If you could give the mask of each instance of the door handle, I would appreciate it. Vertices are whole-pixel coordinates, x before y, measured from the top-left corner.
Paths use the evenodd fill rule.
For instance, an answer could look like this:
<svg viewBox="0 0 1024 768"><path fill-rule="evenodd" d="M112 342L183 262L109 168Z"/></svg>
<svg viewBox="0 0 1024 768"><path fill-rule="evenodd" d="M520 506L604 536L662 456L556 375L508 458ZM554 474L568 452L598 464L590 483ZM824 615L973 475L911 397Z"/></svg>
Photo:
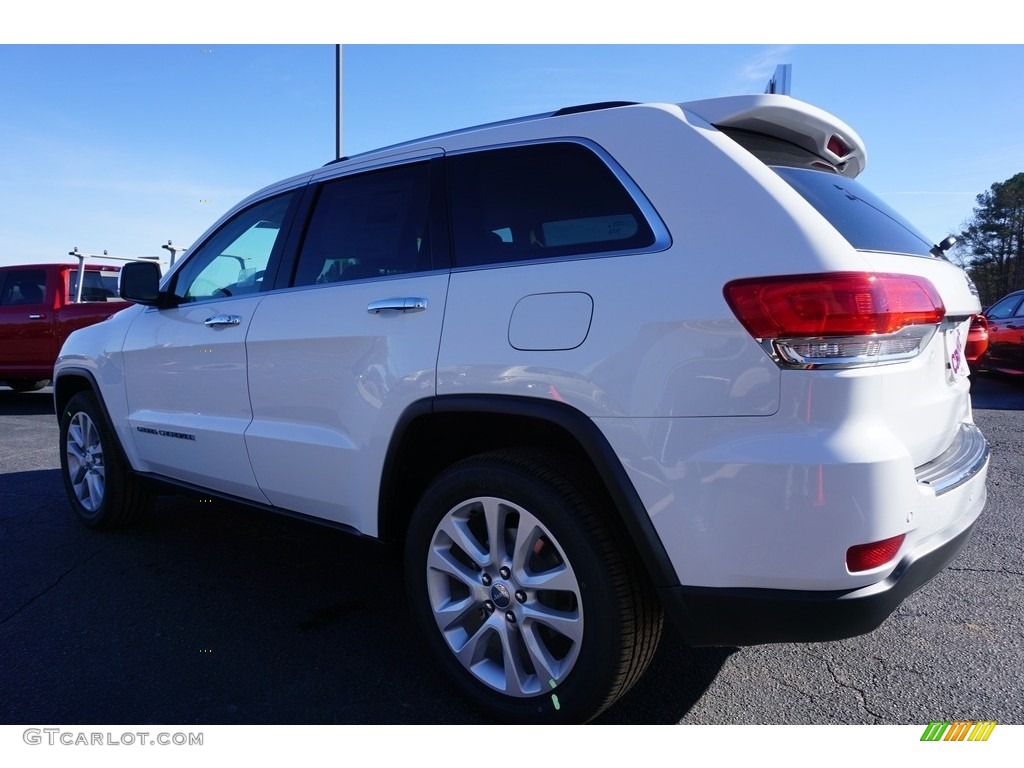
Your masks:
<svg viewBox="0 0 1024 768"><path fill-rule="evenodd" d="M228 326L236 326L241 323L241 319L239 315L219 314L211 317L205 320L205 325L209 327Z"/></svg>
<svg viewBox="0 0 1024 768"><path fill-rule="evenodd" d="M419 312L425 310L427 306L427 301L425 298L413 297L396 297L374 301L367 305L367 312L375 314L385 310L390 310L409 313L410 312Z"/></svg>
<svg viewBox="0 0 1024 768"><path fill-rule="evenodd" d="M31 320L45 319L46 315L45 314L33 313L28 316Z"/></svg>

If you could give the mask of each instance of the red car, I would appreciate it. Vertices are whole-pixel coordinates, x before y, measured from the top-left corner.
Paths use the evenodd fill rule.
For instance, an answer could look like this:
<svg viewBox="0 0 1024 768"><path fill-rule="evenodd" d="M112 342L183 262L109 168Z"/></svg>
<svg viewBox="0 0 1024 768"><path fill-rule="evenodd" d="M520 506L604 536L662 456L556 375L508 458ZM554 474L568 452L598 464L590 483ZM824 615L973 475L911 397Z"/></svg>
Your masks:
<svg viewBox="0 0 1024 768"><path fill-rule="evenodd" d="M988 349L981 363L982 368L1007 373L1024 374L1024 289L1005 296L986 310L984 314L988 324Z"/></svg>

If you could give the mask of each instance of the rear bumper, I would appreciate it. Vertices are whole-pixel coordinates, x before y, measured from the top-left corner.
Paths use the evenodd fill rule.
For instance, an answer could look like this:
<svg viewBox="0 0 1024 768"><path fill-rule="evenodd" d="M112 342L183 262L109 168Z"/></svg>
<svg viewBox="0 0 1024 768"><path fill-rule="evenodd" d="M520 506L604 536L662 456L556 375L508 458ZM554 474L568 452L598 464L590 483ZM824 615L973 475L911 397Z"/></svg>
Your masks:
<svg viewBox="0 0 1024 768"><path fill-rule="evenodd" d="M954 559L966 543L973 528L973 523L940 546L920 556L906 555L887 578L875 584L849 591L812 591L691 587L682 586L662 588L661 596L667 615L689 644L697 646L736 646L788 642L815 642L839 640L871 632L883 623L898 607L902 601L940 572Z"/></svg>

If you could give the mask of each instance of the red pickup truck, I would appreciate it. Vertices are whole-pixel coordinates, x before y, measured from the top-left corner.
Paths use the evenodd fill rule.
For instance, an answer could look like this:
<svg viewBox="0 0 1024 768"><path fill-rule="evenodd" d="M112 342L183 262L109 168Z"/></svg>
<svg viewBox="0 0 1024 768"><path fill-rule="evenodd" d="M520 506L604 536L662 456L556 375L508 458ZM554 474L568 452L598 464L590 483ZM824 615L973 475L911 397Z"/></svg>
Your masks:
<svg viewBox="0 0 1024 768"><path fill-rule="evenodd" d="M43 387L51 379L55 361L66 338L72 331L101 321L130 305L118 298L117 277L120 267L90 264L84 268L84 281L79 289L78 280L80 266L75 264L34 264L13 266L0 266L0 384L5 384L16 391L30 391Z"/></svg>

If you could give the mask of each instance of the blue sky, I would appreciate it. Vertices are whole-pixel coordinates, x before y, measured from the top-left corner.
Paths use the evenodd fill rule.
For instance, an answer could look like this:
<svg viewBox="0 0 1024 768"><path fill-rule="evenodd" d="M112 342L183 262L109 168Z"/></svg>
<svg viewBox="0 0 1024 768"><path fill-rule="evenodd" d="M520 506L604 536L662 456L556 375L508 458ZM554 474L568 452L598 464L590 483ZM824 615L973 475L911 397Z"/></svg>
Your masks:
<svg viewBox="0 0 1024 768"><path fill-rule="evenodd" d="M0 40L0 264L60 259L72 248L128 256L165 256L161 243L190 244L230 206L264 185L330 161L335 151L335 49L333 43L255 44L205 42L177 44L24 43ZM792 64L792 95L835 113L863 136L869 162L861 180L937 241L970 217L976 194L1024 169L1024 103L1018 81L1024 69L1024 45L838 44L635 44L344 44L343 150L350 154L444 130L599 100L680 101L762 91L777 64Z"/></svg>

